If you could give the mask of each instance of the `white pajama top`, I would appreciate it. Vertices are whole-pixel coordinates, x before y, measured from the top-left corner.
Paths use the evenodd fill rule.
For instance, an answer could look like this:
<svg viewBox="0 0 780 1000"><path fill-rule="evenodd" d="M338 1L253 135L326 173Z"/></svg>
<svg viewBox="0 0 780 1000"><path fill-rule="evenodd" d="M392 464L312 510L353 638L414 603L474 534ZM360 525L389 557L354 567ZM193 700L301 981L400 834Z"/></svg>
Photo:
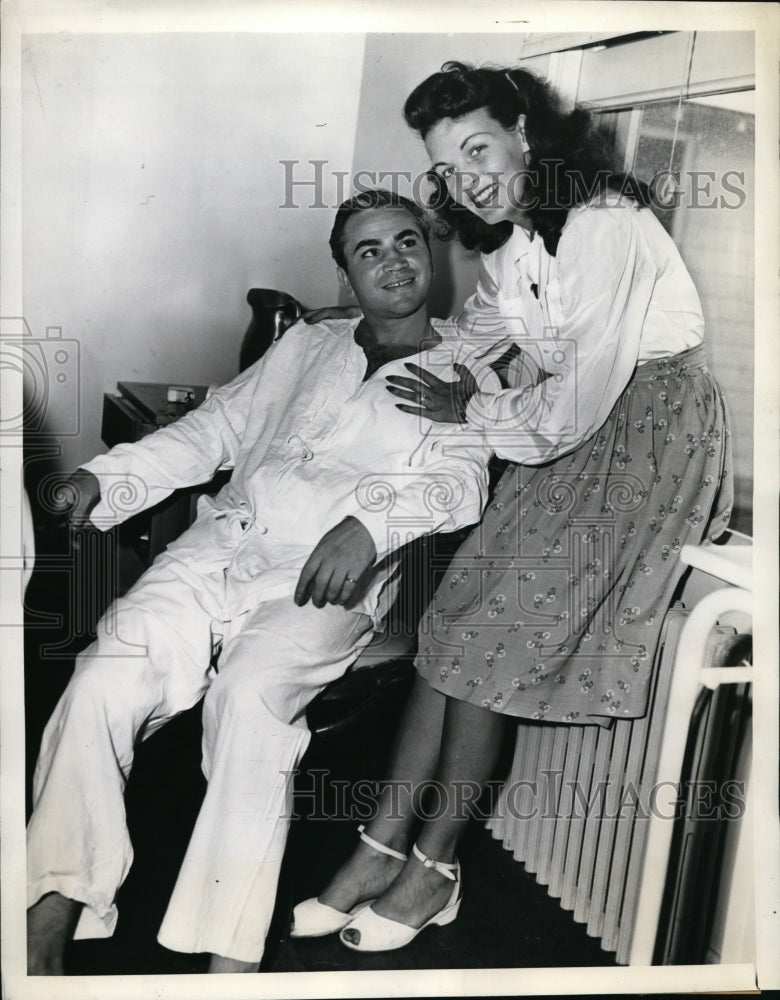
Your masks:
<svg viewBox="0 0 780 1000"><path fill-rule="evenodd" d="M464 425L438 423L397 410L397 399L386 390L385 374L409 374L403 364L411 359L447 380L455 380L452 363L469 364L486 391L500 387L496 375L484 362L474 361L467 344L449 337L423 353L386 364L365 381L366 357L353 337L358 319L295 324L253 365L180 420L133 444L121 444L82 466L98 477L102 498L91 514L92 522L104 529L161 501L176 488L208 482L217 469L234 467L231 479L215 498L200 497L196 523L166 550L196 574L225 572L229 606L236 616L266 599L293 592L303 565L324 534L350 514L368 529L377 548L377 564L356 610L375 616L384 612L378 600L396 566L388 554L414 538L437 530L454 530L479 520L487 495L487 465L491 451L482 434Z"/></svg>

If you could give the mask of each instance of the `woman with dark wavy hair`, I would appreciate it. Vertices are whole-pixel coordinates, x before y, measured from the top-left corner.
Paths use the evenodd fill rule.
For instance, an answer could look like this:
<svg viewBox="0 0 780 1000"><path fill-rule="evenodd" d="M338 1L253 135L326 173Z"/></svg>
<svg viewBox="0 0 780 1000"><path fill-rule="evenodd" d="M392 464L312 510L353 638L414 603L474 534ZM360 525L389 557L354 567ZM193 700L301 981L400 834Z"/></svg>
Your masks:
<svg viewBox="0 0 780 1000"><path fill-rule="evenodd" d="M501 392L481 393L467 368L458 367L459 382L449 383L409 363L409 376L386 378L400 408L419 419L466 423L486 436L505 466L481 523L459 549L420 627L415 681L391 762L391 780L355 851L319 897L295 908L295 936L341 931L341 942L358 951L403 947L426 926L453 921L462 901L456 847L473 803L495 765L505 722L510 717L573 725L635 718L645 714L653 663L664 616L680 577L679 548L719 534L728 522L731 494L726 406L704 360L702 312L697 292L673 242L645 203L647 190L631 178L614 174L587 111L564 112L552 88L522 69L475 68L450 62L414 89L403 108L407 122L423 139L432 164L433 206L447 233L483 253L477 289L456 321L461 336L476 338L504 378ZM410 856L405 855L421 811L420 791L434 779L444 807L425 813Z"/></svg>
<svg viewBox="0 0 780 1000"><path fill-rule="evenodd" d="M430 200L440 222L439 238L457 237L464 247L490 254L509 240L516 224L542 239L547 252L554 257L570 209L608 191L619 192L641 204L649 203L648 187L631 176L614 172L604 136L594 127L590 113L581 108L563 112L558 95L549 85L525 70L472 69L458 62L448 62L441 71L420 84L405 102L404 115L408 125L424 139L445 119L455 120L482 109L493 124L509 134L516 132L522 116L520 157L515 156L503 180L498 177L496 190L489 192L495 203L481 205L473 197L484 192L471 191L471 201L464 197L471 178L477 178L483 149L471 149L464 173L453 174L451 165L442 170L430 169L428 176L434 188ZM511 210L500 217L495 210L500 205Z"/></svg>

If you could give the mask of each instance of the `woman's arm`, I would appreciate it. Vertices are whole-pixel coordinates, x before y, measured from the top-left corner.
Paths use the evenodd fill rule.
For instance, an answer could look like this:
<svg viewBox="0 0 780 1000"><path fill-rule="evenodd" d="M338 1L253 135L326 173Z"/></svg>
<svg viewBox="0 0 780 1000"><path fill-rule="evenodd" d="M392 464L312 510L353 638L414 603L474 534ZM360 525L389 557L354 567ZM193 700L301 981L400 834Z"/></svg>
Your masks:
<svg viewBox="0 0 780 1000"><path fill-rule="evenodd" d="M307 324L312 325L328 319L343 319L356 318L362 316L362 310L360 306L354 305L348 305L344 306L336 306L322 307L304 311L302 317Z"/></svg>
<svg viewBox="0 0 780 1000"><path fill-rule="evenodd" d="M468 424L483 431L499 457L528 464L541 464L576 448L602 425L631 378L637 362L641 333L656 277L656 267L650 251L633 216L634 206L607 208L592 207L578 212L563 232L557 253L561 311L558 328L553 333L552 344L560 343L557 370L537 385L490 394L478 392L471 397L467 409Z"/></svg>

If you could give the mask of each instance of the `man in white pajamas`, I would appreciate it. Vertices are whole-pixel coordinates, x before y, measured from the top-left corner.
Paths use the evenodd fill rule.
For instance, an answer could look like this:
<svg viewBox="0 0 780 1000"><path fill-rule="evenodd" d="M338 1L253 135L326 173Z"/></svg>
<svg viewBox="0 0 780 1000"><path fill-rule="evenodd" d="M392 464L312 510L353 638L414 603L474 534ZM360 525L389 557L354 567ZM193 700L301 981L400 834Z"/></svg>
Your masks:
<svg viewBox="0 0 780 1000"><path fill-rule="evenodd" d="M461 425L436 423L398 408L384 381L387 374L407 374L403 361L410 358L456 383L467 360L482 389L500 388L495 374L426 314L432 268L426 221L418 206L387 192L368 192L340 206L330 240L340 281L355 293L364 317L295 325L262 358L184 418L137 443L120 445L74 472L71 482L78 494L69 511L71 525L90 521L103 529L158 502L179 487L208 482L218 468L233 468L232 477L216 498L201 497L196 521L109 610L98 625L96 641L78 657L75 672L44 733L34 780L34 807L28 832L28 974L61 974L68 937L111 936L117 919L115 896L133 860L122 798L136 742L203 698L203 765L208 787L158 939L176 951L211 954L210 972L257 971L272 913L288 825L288 779L309 743L304 711L311 700L354 662L393 597L397 565L393 552L413 537L478 521L486 498L489 450L480 436Z"/></svg>

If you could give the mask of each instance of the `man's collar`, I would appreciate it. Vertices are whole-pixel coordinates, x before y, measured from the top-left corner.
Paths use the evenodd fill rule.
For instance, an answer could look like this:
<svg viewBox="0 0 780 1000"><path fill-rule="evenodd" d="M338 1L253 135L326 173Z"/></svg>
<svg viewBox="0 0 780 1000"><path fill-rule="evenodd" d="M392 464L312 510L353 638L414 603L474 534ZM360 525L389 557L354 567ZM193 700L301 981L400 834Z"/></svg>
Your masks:
<svg viewBox="0 0 780 1000"><path fill-rule="evenodd" d="M407 344L395 345L381 344L367 325L358 323L354 332L354 340L363 351L367 360L367 368L364 381L371 377L378 369L393 361L419 354L424 347L420 344L414 345Z"/></svg>

